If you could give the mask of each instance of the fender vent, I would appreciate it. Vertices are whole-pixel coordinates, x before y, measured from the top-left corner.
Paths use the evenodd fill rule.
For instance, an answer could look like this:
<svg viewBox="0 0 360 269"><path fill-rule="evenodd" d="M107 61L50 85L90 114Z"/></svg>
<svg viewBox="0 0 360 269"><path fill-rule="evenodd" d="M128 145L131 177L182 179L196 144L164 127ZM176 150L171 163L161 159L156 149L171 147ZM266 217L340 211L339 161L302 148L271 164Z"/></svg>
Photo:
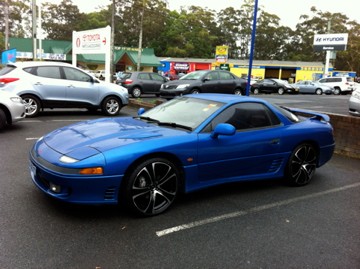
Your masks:
<svg viewBox="0 0 360 269"><path fill-rule="evenodd" d="M283 163L284 159L283 158L279 158L274 160L273 161L269 168L268 172L270 173L274 173L278 171Z"/></svg>
<svg viewBox="0 0 360 269"><path fill-rule="evenodd" d="M104 200L113 200L115 199L116 191L116 187L107 187L109 188L105 191L104 196Z"/></svg>

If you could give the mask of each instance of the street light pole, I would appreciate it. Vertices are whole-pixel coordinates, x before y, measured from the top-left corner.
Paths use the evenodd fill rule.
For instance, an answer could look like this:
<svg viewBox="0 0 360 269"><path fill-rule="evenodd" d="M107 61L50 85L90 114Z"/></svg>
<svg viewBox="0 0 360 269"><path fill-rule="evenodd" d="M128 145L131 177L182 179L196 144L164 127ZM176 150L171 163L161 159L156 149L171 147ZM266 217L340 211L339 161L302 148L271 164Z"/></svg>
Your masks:
<svg viewBox="0 0 360 269"><path fill-rule="evenodd" d="M32 26L33 44L33 60L36 60L37 41L36 36L37 29L36 8L36 0L32 0Z"/></svg>
<svg viewBox="0 0 360 269"><path fill-rule="evenodd" d="M5 4L4 9L5 15L4 13L5 17L5 50L8 50L9 42L9 7L8 0L5 0Z"/></svg>

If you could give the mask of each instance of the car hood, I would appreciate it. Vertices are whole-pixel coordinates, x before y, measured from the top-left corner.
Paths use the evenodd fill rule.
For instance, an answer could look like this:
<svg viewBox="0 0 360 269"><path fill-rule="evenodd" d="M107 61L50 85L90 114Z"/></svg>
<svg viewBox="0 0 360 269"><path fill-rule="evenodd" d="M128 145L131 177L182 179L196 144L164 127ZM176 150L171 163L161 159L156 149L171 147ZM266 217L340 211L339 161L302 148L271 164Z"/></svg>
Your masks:
<svg viewBox="0 0 360 269"><path fill-rule="evenodd" d="M146 140L159 138L178 135L184 133L184 131L161 127L128 117L120 117L116 118L108 118L93 120L82 122L61 128L52 132L43 138L44 142L51 148L61 154L80 160L114 148L140 142Z"/></svg>

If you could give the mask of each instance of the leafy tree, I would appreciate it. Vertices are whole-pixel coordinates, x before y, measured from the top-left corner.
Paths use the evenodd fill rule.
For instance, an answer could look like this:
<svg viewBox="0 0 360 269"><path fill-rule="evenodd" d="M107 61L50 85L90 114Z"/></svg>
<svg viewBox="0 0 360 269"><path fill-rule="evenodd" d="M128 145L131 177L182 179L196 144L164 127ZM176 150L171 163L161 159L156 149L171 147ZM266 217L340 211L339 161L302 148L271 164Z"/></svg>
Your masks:
<svg viewBox="0 0 360 269"><path fill-rule="evenodd" d="M47 2L43 4L42 15L43 13L42 20L43 18L42 26L43 30L47 33L49 39L64 40L72 40L72 32L82 30L81 27L82 23L85 19L84 14L80 12L77 6L72 3L72 0L62 0L58 5Z"/></svg>

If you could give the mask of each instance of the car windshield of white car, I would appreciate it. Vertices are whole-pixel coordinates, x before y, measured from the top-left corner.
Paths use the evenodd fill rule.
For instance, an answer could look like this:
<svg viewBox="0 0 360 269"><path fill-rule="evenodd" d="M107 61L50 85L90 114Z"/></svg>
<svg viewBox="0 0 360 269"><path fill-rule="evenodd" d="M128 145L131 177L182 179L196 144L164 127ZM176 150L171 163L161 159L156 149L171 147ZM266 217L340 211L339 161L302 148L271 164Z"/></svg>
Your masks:
<svg viewBox="0 0 360 269"><path fill-rule="evenodd" d="M185 128L189 130L193 130L197 127L225 104L215 101L196 98L187 97L183 96L164 103L155 107L141 115L141 118L146 117L150 118L153 121L157 120L159 125L166 125L172 127L178 127Z"/></svg>

